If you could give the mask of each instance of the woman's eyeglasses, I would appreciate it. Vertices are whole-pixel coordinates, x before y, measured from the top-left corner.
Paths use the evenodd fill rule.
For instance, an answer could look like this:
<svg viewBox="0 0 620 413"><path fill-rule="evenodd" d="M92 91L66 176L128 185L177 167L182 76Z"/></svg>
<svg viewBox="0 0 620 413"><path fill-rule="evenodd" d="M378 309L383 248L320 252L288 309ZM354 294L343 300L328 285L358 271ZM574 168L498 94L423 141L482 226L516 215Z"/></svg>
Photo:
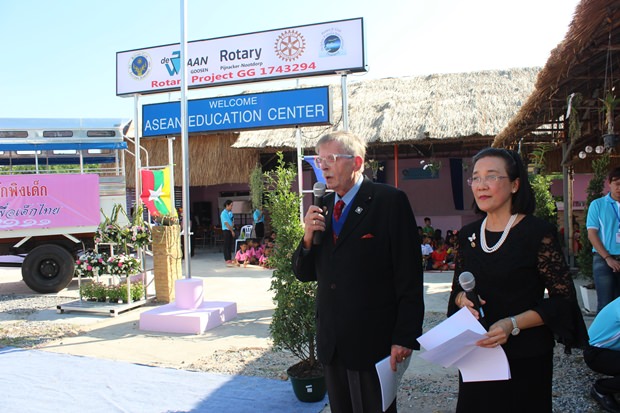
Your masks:
<svg viewBox="0 0 620 413"><path fill-rule="evenodd" d="M467 182L469 186L477 186L483 183L490 185L496 184L499 180L503 179L508 178L508 176L488 175L489 176L481 177L471 177L467 179Z"/></svg>
<svg viewBox="0 0 620 413"><path fill-rule="evenodd" d="M323 166L330 167L334 165L338 158L351 159L355 158L355 155L345 154L331 154L324 157L315 156L314 161L317 167L322 168Z"/></svg>

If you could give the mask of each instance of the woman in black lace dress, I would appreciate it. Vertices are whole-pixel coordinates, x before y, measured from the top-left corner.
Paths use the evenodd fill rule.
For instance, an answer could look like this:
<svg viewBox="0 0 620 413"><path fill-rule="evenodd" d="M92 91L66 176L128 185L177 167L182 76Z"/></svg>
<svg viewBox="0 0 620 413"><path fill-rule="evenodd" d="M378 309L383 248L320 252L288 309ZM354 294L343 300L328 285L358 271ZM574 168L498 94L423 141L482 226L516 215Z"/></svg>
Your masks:
<svg viewBox="0 0 620 413"><path fill-rule="evenodd" d="M482 347L503 346L510 364L511 380L463 383L460 378L457 412L552 412L552 376L553 348L556 339L569 347L583 347L587 341L587 332L577 303L574 285L557 240L557 231L552 225L533 216L535 202L525 169L518 153L503 149L489 148L481 151L474 157L473 175L469 180L475 200L475 211L485 214L485 218L465 226L458 232L458 253L448 311L449 317L465 305L478 318L478 313L458 283L458 275L467 270L475 276L477 294L481 297L485 319L489 328L486 338L476 344Z"/></svg>

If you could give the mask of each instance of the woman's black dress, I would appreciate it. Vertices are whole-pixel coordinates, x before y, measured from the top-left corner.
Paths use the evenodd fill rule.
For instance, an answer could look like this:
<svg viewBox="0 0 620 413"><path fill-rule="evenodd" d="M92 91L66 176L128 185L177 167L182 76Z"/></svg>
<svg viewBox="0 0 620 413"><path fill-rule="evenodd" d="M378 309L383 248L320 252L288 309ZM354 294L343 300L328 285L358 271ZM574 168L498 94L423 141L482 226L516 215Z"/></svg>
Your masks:
<svg viewBox="0 0 620 413"><path fill-rule="evenodd" d="M551 393L553 349L556 339L570 347L583 347L587 342L587 333L576 298L575 288L557 239L557 231L553 226L533 216L527 216L512 228L503 245L493 253L485 253L480 246L480 229L482 220L464 226L459 233L455 272L448 309L448 317L460 309L453 303L457 294L462 291L457 278L464 271L472 272L476 281L476 292L487 302L483 307L488 326L501 319L516 315L528 310L535 310L545 322L543 326L522 330L519 335L510 337L503 347L507 355L511 370L511 379L504 381L459 383L459 398L456 412L551 412ZM493 246L500 238L502 233L486 231L487 246Z"/></svg>

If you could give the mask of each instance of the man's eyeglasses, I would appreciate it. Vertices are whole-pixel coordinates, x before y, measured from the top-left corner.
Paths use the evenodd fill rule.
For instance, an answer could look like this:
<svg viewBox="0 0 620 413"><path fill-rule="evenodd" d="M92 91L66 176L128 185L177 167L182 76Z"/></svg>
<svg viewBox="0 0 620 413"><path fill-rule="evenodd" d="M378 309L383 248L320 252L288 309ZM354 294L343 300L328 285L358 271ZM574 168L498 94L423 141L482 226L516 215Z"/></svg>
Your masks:
<svg viewBox="0 0 620 413"><path fill-rule="evenodd" d="M491 185L496 183L500 180L503 179L508 178L508 176L488 175L489 176L481 177L471 177L467 179L467 182L469 186L477 186L481 184L481 183L485 183Z"/></svg>
<svg viewBox="0 0 620 413"><path fill-rule="evenodd" d="M324 157L315 156L314 161L317 167L322 168L323 166L330 167L334 165L338 158L351 159L355 158L355 155L345 154L331 154Z"/></svg>

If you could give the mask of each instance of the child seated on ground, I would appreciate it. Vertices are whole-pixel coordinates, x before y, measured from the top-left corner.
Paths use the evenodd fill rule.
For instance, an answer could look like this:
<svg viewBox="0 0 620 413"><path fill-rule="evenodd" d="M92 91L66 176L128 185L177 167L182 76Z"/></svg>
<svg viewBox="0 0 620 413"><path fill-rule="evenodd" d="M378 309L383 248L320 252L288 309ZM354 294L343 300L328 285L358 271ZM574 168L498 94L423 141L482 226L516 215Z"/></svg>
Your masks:
<svg viewBox="0 0 620 413"><path fill-rule="evenodd" d="M448 254L446 245L440 239L437 243L437 247L431 254L432 268L436 270L444 271L448 270L447 258Z"/></svg>
<svg viewBox="0 0 620 413"><path fill-rule="evenodd" d="M269 259L268 259L271 253L271 248L267 247L266 247L263 252L263 253L259 259L259 265L264 268L267 269L271 268L269 263Z"/></svg>
<svg viewBox="0 0 620 413"><path fill-rule="evenodd" d="M431 262L430 255L432 254L433 250L433 249L431 245L431 238L428 236L424 236L421 246L421 251L423 259L423 269L426 270L431 268Z"/></svg>
<svg viewBox="0 0 620 413"><path fill-rule="evenodd" d="M257 265L259 264L259 260L263 253L262 249L259 245L257 240L253 239L249 239L248 241L247 239L248 249L248 253L249 263L253 265Z"/></svg>
<svg viewBox="0 0 620 413"><path fill-rule="evenodd" d="M246 268L249 263L249 255L247 250L248 246L245 242L241 242L243 243L240 243L240 248L237 252L235 256L234 265L237 266L243 265Z"/></svg>

